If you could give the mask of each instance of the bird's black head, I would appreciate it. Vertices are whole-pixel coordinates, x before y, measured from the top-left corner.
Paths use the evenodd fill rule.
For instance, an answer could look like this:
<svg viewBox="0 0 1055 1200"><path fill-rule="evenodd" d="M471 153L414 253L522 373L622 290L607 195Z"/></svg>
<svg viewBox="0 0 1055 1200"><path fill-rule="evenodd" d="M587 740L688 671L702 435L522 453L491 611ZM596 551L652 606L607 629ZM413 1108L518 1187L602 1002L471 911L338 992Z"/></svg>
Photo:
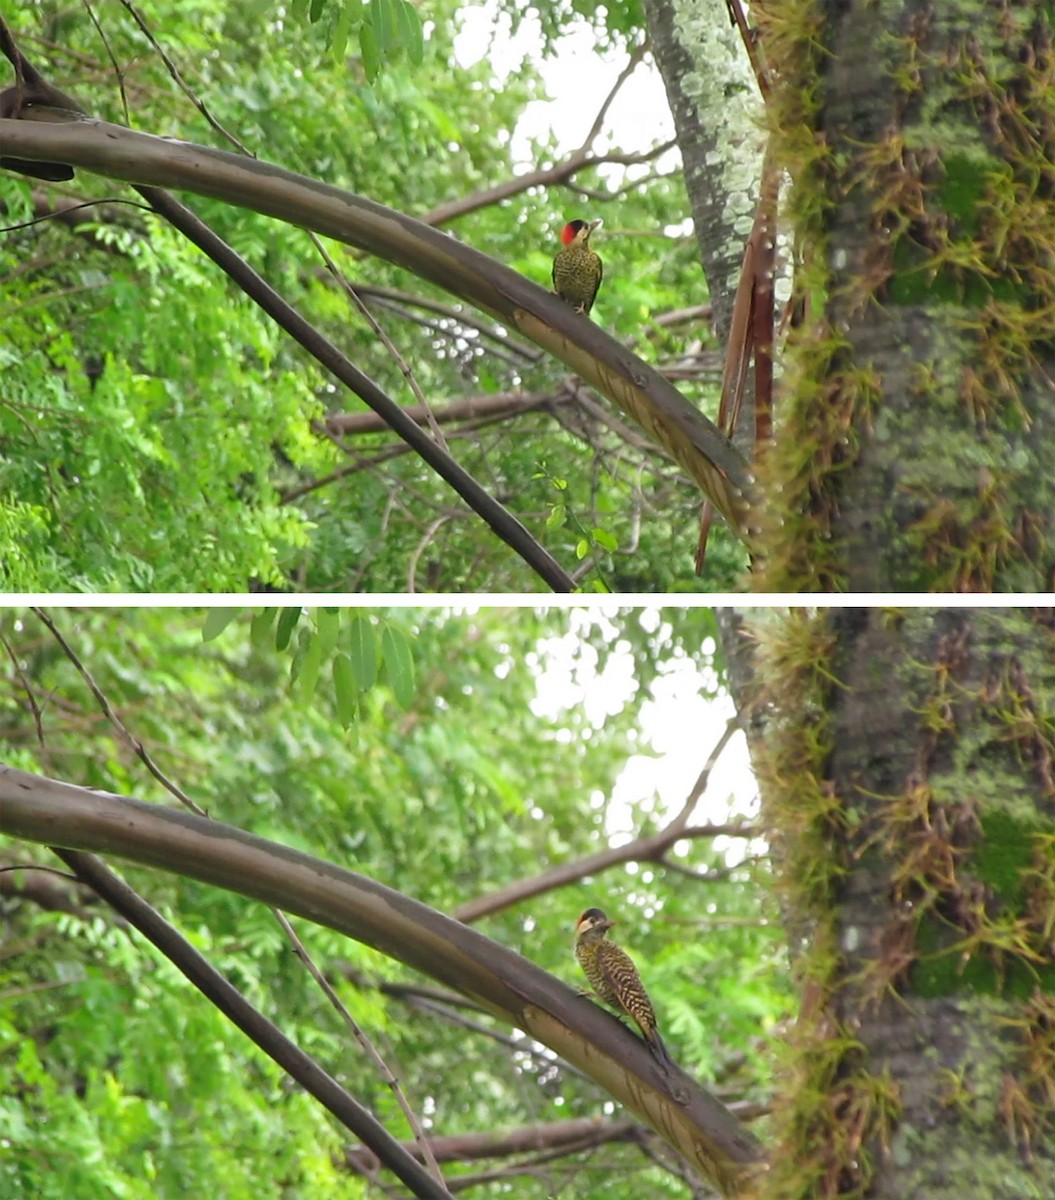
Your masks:
<svg viewBox="0 0 1055 1200"><path fill-rule="evenodd" d="M616 923L608 919L602 910L595 908L590 908L583 912L576 925L576 933L580 935L597 930L602 934Z"/></svg>

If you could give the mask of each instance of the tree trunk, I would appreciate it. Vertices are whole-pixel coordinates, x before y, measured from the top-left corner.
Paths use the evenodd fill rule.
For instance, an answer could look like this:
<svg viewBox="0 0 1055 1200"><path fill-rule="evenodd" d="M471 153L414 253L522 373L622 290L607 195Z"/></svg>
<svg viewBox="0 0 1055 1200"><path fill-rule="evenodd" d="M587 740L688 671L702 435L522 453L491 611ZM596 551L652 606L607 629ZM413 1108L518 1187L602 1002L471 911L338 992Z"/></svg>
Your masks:
<svg viewBox="0 0 1055 1200"><path fill-rule="evenodd" d="M803 994L775 1115L776 1140L762 1192L768 1199L834 1197L1012 1200L1055 1195L1055 1088L1055 711L1055 614L1050 610L844 609L763 622L756 669L771 716L765 748L753 746Z"/></svg>
<svg viewBox="0 0 1055 1200"><path fill-rule="evenodd" d="M652 49L667 92L683 163L685 183L718 336L723 345L727 338L744 250L755 217L762 164L761 99L737 29L731 24L725 0L643 0ZM753 436L752 404L747 396L734 441L750 459Z"/></svg>
<svg viewBox="0 0 1055 1200"><path fill-rule="evenodd" d="M1055 81L1050 2L851 0L840 3L762 0L753 6L767 63L779 82L769 107L776 155L794 183L789 208L798 255L797 290L801 322L790 339L775 452L767 457L763 480L760 590L941 591L1045 591L1055 584L1055 239Z"/></svg>

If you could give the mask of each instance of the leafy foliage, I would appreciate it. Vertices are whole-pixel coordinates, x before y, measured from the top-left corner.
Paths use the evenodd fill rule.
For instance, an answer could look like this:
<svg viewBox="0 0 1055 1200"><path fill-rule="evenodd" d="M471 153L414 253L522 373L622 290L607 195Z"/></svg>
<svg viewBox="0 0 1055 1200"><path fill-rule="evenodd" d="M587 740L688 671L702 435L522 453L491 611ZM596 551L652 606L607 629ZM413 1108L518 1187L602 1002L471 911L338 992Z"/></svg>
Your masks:
<svg viewBox="0 0 1055 1200"><path fill-rule="evenodd" d="M553 865L593 854L628 820L643 833L668 819L654 795L626 807L614 787L629 755L650 753L639 732L642 709L666 676L689 660L712 667L700 689L717 694L723 665L714 659L713 615L700 609L607 613L489 609L473 613L399 609L333 614L304 610L281 651L275 647L277 624L241 612L223 629L203 611L159 609L53 613L56 623L121 718L159 766L214 817L347 866L445 910ZM358 1196L368 1194L342 1164L347 1136L252 1049L166 963L82 896L71 915L7 897L3 902L12 935L0 964L0 1193L13 1197L172 1197L190 1194ZM484 931L576 985L569 932L581 909L602 899L649 983L669 1046L686 1066L735 1096L764 1097L768 1037L787 1008L781 940L771 924L763 869L745 864L720 881L701 882L654 863L630 864L498 911L480 922ZM348 939L298 921L296 928L437 1134L491 1130L612 1112L606 1097L521 1037L504 1044L399 990L428 981ZM121 865L120 872L401 1138L410 1134L388 1087L359 1057L264 907L194 881ZM0 628L40 709L41 741L26 714L26 687L13 675L0 706L0 743L10 764L165 804L174 802L101 715L83 680L34 616L7 612ZM384 654L385 629L403 639L415 663L413 694L404 708L383 672L360 692L349 729L323 670L310 696L289 679L301 634L349 655L372 638ZM606 1193L616 1170L647 1196L684 1195L683 1185L631 1146L616 1143L516 1179L516 1195L531 1200L572 1190L586 1200ZM678 847L674 862L697 871L726 864L726 850L695 838ZM1 862L54 862L43 849L0 841ZM477 1197L506 1194L497 1183L473 1189ZM598 679L586 701L577 690Z"/></svg>

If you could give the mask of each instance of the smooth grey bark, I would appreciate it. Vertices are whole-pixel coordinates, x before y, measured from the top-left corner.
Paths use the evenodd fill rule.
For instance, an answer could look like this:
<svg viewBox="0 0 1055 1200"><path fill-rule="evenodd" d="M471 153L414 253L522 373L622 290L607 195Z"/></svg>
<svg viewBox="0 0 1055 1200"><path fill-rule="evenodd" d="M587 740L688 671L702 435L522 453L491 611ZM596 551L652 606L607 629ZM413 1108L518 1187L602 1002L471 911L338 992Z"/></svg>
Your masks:
<svg viewBox="0 0 1055 1200"><path fill-rule="evenodd" d="M674 120L688 198L719 341L726 344L745 247L752 228L759 195L764 141L761 129L762 103L739 32L731 23L724 0L643 0L653 53L663 79ZM742 417L733 441L749 456L754 434L751 418L753 387L749 382Z"/></svg>
<svg viewBox="0 0 1055 1200"><path fill-rule="evenodd" d="M674 119L690 207L719 337L726 337L744 249L755 216L762 162L761 99L738 32L731 24L724 0L643 0L652 49L663 80Z"/></svg>

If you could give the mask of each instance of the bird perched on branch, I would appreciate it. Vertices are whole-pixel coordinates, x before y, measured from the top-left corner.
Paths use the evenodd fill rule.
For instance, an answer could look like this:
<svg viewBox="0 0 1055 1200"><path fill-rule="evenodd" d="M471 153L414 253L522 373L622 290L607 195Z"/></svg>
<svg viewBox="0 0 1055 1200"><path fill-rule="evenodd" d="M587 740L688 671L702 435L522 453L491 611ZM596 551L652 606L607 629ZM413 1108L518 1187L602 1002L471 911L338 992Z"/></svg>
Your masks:
<svg viewBox="0 0 1055 1200"><path fill-rule="evenodd" d="M561 239L563 246L554 259L552 276L554 288L557 295L582 313L589 314L602 280L603 268L601 259L590 247L589 240L591 232L603 223L601 218L589 222L579 219L568 222L562 230Z"/></svg>
<svg viewBox="0 0 1055 1200"><path fill-rule="evenodd" d="M634 964L626 952L607 938L607 931L616 924L596 907L583 911L576 925L575 955L594 991L601 1000L619 1013L629 1015L640 1028L655 1058L665 1066L674 1065L658 1032L654 1010Z"/></svg>

